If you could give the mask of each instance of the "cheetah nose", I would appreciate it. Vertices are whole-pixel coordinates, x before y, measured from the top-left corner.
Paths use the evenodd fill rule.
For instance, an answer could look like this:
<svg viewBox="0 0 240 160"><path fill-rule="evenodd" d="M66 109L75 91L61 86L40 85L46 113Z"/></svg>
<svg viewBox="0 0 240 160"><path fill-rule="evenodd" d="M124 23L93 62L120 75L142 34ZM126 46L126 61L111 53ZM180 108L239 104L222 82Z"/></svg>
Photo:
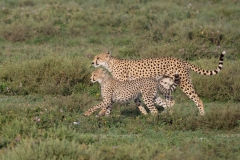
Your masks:
<svg viewBox="0 0 240 160"><path fill-rule="evenodd" d="M94 64L94 62L91 63Z"/></svg>

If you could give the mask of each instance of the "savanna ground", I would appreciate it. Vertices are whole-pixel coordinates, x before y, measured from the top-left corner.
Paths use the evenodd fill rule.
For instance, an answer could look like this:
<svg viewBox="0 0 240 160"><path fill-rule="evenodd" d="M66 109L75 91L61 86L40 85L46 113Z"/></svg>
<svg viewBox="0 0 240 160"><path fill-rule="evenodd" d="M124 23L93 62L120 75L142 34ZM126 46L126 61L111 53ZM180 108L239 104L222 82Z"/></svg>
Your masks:
<svg viewBox="0 0 240 160"><path fill-rule="evenodd" d="M134 0L130 1L118 0L91 0L87 1L79 0L74 1L60 0L1 0L0 5L0 130L0 159L93 159L200 159L240 159L240 108L239 104L240 96L240 28L240 2L236 0L180 0L176 1L172 0ZM213 69L217 66L219 55L224 49L226 53L223 70L218 75L210 77L202 76L195 73L191 74L196 91L203 101L205 106L206 116L200 116L194 103L185 96L179 88L174 94L175 104L172 114L165 114L142 116L133 103L124 105L116 103L110 117L95 118L95 116L85 117L81 113L101 101L99 85L89 83L90 73L96 68L90 67L93 56L102 52L111 51L113 56L126 59L135 59L151 57L168 56L176 57L190 62L205 69ZM158 106L159 112L163 109Z"/></svg>

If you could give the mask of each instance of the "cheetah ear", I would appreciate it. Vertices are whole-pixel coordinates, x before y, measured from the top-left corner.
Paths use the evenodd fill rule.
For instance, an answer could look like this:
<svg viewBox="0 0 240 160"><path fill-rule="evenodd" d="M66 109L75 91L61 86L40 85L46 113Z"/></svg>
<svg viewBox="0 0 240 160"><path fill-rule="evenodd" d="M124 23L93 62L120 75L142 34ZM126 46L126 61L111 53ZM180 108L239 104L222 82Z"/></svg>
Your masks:
<svg viewBox="0 0 240 160"><path fill-rule="evenodd" d="M108 51L107 54L111 55L111 52Z"/></svg>

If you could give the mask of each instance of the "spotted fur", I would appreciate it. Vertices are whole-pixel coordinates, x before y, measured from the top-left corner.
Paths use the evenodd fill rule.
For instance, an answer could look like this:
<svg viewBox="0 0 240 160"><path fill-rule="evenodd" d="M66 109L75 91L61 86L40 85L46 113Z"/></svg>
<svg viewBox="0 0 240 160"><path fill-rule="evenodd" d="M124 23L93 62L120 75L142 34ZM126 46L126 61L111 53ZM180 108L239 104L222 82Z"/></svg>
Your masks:
<svg viewBox="0 0 240 160"><path fill-rule="evenodd" d="M185 94L192 100L193 100L198 107L200 114L204 116L204 107L202 101L195 92L190 76L190 70L202 75L207 75L209 76L218 74L221 70L223 66L223 59L226 52L224 51L220 54L219 63L216 69L212 70L205 70L190 63L176 58L166 57L153 58L136 60L125 60L119 59L112 57L110 53L102 53L94 57L94 61L91 63L96 67L103 66L112 74L114 78L121 81L132 80L145 77L156 78L162 78L162 80L171 81L171 79L174 79L174 73L178 73L180 77L180 87ZM163 75L168 76L163 78ZM161 81L159 83L163 85Z"/></svg>
<svg viewBox="0 0 240 160"><path fill-rule="evenodd" d="M138 107L142 114L147 114L147 112L143 106L139 98L140 94L142 97L143 101L150 111L153 114L158 112L154 104L163 105L163 107L167 107L167 104L161 101L161 99L158 95L158 90L163 93L167 94L175 90L176 86L178 85L177 83L179 82L179 78L178 74L175 74L175 79L174 86L169 89L165 89L164 87L160 86L159 85L158 80L151 78L142 78L130 81L119 81L115 79L104 70L101 68L92 73L91 78L90 77L92 83L98 82L101 86L101 93L103 100L101 103L87 110L84 114L85 116L89 116L90 115L98 109L103 109L99 112L99 116L105 115L109 115L111 110L111 107L114 102L121 102L123 103L128 102L133 99L135 99L135 101Z"/></svg>

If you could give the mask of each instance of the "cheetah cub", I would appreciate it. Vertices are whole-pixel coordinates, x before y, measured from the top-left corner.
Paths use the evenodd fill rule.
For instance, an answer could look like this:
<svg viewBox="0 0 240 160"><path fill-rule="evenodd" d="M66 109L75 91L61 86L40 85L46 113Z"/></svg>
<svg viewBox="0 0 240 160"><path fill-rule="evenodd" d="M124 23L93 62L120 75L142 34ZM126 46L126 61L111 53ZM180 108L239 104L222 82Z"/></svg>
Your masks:
<svg viewBox="0 0 240 160"><path fill-rule="evenodd" d="M142 78L130 81L119 81L115 79L104 70L101 68L91 73L92 74L90 79L92 83L98 82L101 86L101 93L103 101L97 105L87 110L84 114L86 116L90 115L98 109L102 109L97 116L101 116L106 115L107 117L110 113L111 107L114 102L120 102L124 103L128 102L133 99L134 99L141 113L145 115L147 112L140 102L139 98L141 94L144 104L149 108L151 114L159 113L154 104L162 105L165 108L169 106L159 97L158 92L159 91L163 93L168 94L175 90L180 80L178 74L175 74L175 80L173 85L170 89L166 89L158 84L158 80L151 78Z"/></svg>

